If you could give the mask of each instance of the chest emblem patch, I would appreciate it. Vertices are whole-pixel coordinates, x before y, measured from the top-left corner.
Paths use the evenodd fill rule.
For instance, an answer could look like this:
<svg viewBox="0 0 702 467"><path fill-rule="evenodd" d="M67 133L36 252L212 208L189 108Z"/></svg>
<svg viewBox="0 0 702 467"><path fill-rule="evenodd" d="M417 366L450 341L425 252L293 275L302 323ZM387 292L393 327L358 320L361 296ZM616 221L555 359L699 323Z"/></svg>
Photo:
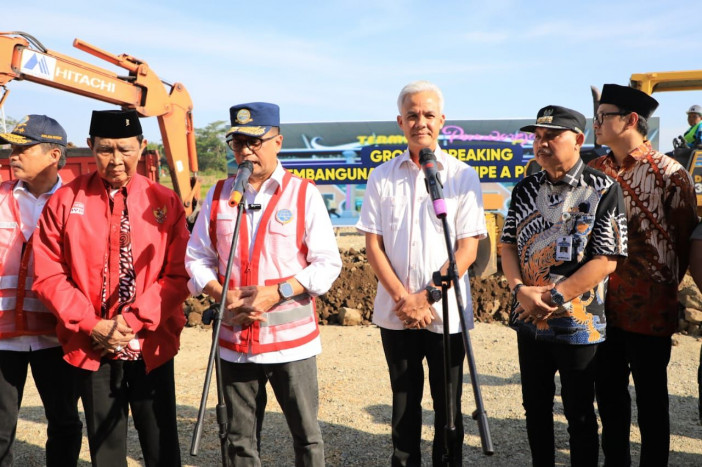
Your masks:
<svg viewBox="0 0 702 467"><path fill-rule="evenodd" d="M84 211L85 207L83 203L79 202L75 202L71 208L70 213L71 214L84 215Z"/></svg>
<svg viewBox="0 0 702 467"><path fill-rule="evenodd" d="M156 220L159 224L163 224L165 221L167 217L167 207L165 206L163 207L154 209L153 212Z"/></svg>
<svg viewBox="0 0 702 467"><path fill-rule="evenodd" d="M276 220L282 224L286 224L292 221L293 219L293 213L288 209L282 209L278 211L277 210L276 217L275 215Z"/></svg>

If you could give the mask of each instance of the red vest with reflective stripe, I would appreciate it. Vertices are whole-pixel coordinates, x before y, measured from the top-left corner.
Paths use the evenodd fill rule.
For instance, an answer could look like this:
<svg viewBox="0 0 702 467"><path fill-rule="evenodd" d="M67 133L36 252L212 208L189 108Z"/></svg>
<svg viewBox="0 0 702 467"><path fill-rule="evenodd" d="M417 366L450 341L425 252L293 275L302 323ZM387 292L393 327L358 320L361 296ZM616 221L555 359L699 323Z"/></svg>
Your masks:
<svg viewBox="0 0 702 467"><path fill-rule="evenodd" d="M246 215L242 218L230 281L229 288L248 285L271 285L280 283L294 276L309 264L306 259L307 247L303 242L305 234L306 192L309 180L299 178L286 171L282 186L278 187L262 214L253 247L249 256L251 228ZM219 342L222 346L241 353L258 354L297 347L313 340L319 335L318 322L314 299L306 293L273 306L267 313L265 322L256 322L244 327L222 325ZM220 282L223 282L233 237L238 207L229 205L229 198L234 182L234 177L218 182L214 190L210 218L210 237L219 259Z"/></svg>
<svg viewBox="0 0 702 467"><path fill-rule="evenodd" d="M28 335L55 335L56 318L39 300L31 289L34 277L34 265L32 249L32 238L25 244L18 203L11 192L18 181L6 181L0 185L0 339Z"/></svg>

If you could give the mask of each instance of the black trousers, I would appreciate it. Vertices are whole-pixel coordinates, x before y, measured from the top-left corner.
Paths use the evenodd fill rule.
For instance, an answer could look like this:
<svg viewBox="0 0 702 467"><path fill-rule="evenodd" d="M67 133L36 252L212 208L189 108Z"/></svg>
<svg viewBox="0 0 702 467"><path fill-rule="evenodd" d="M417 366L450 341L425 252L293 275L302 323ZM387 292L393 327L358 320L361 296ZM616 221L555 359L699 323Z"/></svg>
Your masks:
<svg viewBox="0 0 702 467"><path fill-rule="evenodd" d="M602 445L605 458L605 466L627 466L631 464L630 445L631 401L628 388L630 373L633 377L635 387L639 429L641 433L641 445L640 466L666 466L668 461L670 438L669 404L667 382L667 368L671 353L671 337L650 336L628 332L618 328L608 327L606 341L599 347L597 355L597 367L596 390L599 413L602 421Z"/></svg>
<svg viewBox="0 0 702 467"><path fill-rule="evenodd" d="M393 395L392 426L393 453L391 462L392 466L421 466L420 446L422 422L422 410L421 405L424 383L424 373L422 362L426 357L429 372L429 381L434 413L434 437L432 451L432 461L435 466L441 465L445 447L446 406L443 361L443 335L424 330L390 330L381 328L381 337L388 367ZM453 445L454 458L450 461L452 466L462 466L462 452L464 436L463 419L461 408L463 365L465 354L461 333L450 335L450 379L455 411L454 421L456 429L456 435Z"/></svg>
<svg viewBox="0 0 702 467"><path fill-rule="evenodd" d="M147 374L143 360L126 361L103 359L98 370L94 372L82 370L81 393L86 419L92 464L97 467L116 466L126 466L128 413L131 407L133 421L139 437L144 462L147 467L168 467L181 465L177 426L173 359Z"/></svg>
<svg viewBox="0 0 702 467"><path fill-rule="evenodd" d="M0 351L0 466L9 466L13 464L13 448L19 411L21 405L28 369L30 365L36 388L41 398L48 423L46 449L46 466L75 466L79 456L82 438L82 426L77 407L78 394L77 387L77 371L63 360L63 352L60 346L47 349L26 352Z"/></svg>
<svg viewBox="0 0 702 467"><path fill-rule="evenodd" d="M596 415L594 409L594 400L595 356L598 344L586 345L573 345L535 340L533 336L518 331L518 345L523 401L526 415L527 433L534 467L555 466L554 424L553 409L555 390L555 372L559 371L561 383L561 394L565 416L568 421L571 466L597 466L599 451Z"/></svg>

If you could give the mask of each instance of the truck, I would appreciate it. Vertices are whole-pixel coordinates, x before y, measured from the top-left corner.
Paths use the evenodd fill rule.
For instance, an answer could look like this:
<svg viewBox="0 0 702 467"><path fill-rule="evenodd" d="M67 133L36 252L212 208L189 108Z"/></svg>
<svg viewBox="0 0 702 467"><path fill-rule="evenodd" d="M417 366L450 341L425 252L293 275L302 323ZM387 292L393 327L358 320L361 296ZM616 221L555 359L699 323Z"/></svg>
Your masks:
<svg viewBox="0 0 702 467"><path fill-rule="evenodd" d="M141 117L157 117L165 154L174 190L182 200L189 222L193 223L199 209L200 187L192 112L193 106L190 96L183 84L163 82L150 68L146 62L127 54L115 55L100 49L79 39L73 40L74 47L127 71L127 75L121 76L116 73L46 48L40 41L23 31L0 32L0 108L9 95L8 83L12 81L27 81L120 106L124 109L135 109ZM94 164L87 149L70 149L67 164L60 173L65 183L80 174L94 169ZM150 152L141 160L139 172L155 180L158 176L158 154ZM11 172L5 163L3 169L3 179L11 178Z"/></svg>

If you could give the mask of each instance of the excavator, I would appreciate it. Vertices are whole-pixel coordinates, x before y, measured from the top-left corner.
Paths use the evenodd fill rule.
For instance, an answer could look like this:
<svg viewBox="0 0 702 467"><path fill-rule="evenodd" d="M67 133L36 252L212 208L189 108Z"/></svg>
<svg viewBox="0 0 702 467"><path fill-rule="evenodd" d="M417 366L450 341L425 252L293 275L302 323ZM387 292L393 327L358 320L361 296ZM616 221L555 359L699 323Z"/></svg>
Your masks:
<svg viewBox="0 0 702 467"><path fill-rule="evenodd" d="M692 70L688 71L655 72L645 73L636 73L631 75L629 85L650 95L656 92L664 92L683 91L702 90L702 70ZM702 216L702 145L691 148L684 144L679 143L677 139L674 143L675 149L667 154L674 158L689 171L693 179L697 201L698 216Z"/></svg>
<svg viewBox="0 0 702 467"><path fill-rule="evenodd" d="M9 95L8 82L25 80L120 106L124 109L135 109L141 117L157 117L174 190L182 200L189 221L193 223L199 209L200 187L198 179L198 167L192 113L193 106L189 93L181 83L168 83L160 79L144 61L126 54L114 55L79 39L74 39L73 46L111 64L127 70L125 76L48 49L39 41L28 33L17 32L0 32L0 87L3 91L0 101L0 109ZM148 170L156 170L151 162Z"/></svg>

